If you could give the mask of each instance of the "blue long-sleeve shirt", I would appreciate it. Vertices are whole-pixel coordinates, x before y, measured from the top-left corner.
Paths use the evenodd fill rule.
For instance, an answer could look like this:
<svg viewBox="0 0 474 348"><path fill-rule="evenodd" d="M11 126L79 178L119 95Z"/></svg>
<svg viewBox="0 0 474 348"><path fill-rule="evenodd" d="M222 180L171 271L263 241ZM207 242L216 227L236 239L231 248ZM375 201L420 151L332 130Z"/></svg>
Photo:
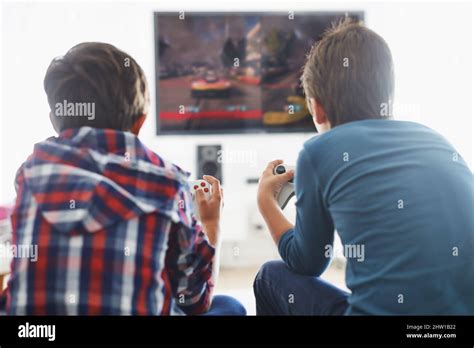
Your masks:
<svg viewBox="0 0 474 348"><path fill-rule="evenodd" d="M298 157L295 181L297 216L295 226L281 237L279 247L280 256L294 272L318 276L324 271L330 261L329 253L332 249L334 229L339 233L347 259L346 282L351 292L347 314L374 314L379 315L402 314L474 314L474 195L473 174L456 150L438 133L417 123L391 120L364 120L341 125L306 142Z"/></svg>

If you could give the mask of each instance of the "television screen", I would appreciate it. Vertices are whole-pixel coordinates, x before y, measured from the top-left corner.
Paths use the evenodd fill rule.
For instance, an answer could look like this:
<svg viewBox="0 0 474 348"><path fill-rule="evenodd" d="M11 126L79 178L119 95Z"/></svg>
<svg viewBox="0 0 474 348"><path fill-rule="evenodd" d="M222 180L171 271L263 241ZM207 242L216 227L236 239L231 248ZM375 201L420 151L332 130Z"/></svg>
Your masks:
<svg viewBox="0 0 474 348"><path fill-rule="evenodd" d="M187 134L265 132L303 132L314 131L314 126L307 107L299 80L306 56L312 44L317 41L328 27L347 16L359 21L363 20L363 12L247 13L155 13L156 88L157 134Z"/></svg>

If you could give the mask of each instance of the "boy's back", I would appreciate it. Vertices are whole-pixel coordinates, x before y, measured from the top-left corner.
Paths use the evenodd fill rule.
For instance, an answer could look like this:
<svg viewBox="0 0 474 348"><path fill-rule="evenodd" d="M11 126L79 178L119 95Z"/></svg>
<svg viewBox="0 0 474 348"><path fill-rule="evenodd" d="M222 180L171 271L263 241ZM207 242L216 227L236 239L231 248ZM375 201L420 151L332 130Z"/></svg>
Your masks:
<svg viewBox="0 0 474 348"><path fill-rule="evenodd" d="M313 218L297 221L295 232L301 233L307 247L292 250L285 258L312 260L316 269L327 261L313 255L323 253L332 232L332 222L348 252L358 250L364 254L348 255L346 281L353 294L349 298L349 314L474 314L474 265L471 260L474 247L473 203L473 174L451 145L437 133L416 123L387 120L364 120L339 126L324 134L314 137L306 143L300 157L296 174L296 191L298 197L316 193L330 218L329 223L324 224L325 219L313 213L318 210L305 199L298 208L313 214ZM279 249L285 253L289 235L283 235Z"/></svg>
<svg viewBox="0 0 474 348"><path fill-rule="evenodd" d="M16 257L12 263L12 273L7 292L7 313L17 315L77 315L145 315L196 314L205 312L209 306L213 283L211 278L214 249L190 215L187 180L188 174L147 149L134 134L110 129L105 130L84 127L69 130L36 145L33 153L19 170L17 176L18 198L12 218L14 243L20 245L38 245L38 257L36 262Z"/></svg>

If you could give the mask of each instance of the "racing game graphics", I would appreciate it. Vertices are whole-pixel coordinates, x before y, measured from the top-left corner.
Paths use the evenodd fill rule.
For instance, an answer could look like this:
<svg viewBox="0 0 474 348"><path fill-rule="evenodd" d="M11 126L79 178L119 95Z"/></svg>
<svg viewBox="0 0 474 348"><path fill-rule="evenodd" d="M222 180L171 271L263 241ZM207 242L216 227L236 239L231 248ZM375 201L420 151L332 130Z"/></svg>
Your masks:
<svg viewBox="0 0 474 348"><path fill-rule="evenodd" d="M363 21L363 12L247 13L238 14L177 12L155 13L156 90L157 134L237 133L252 132L314 132L314 126L307 107L299 78L309 49L332 24L348 16L358 21Z"/></svg>

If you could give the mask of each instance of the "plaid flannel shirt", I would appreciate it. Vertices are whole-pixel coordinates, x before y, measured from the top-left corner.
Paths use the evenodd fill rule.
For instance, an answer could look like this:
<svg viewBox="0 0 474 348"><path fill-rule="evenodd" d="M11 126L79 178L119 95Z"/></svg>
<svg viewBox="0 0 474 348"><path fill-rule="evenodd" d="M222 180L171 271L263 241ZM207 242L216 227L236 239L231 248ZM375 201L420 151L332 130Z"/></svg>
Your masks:
<svg viewBox="0 0 474 348"><path fill-rule="evenodd" d="M37 262L27 258L14 258L11 265L11 276L6 291L6 313L16 315L145 315L200 314L207 310L213 285L211 278L214 250L190 212L190 195L187 181L189 174L150 151L132 133L84 127L65 131L58 136L35 145L34 152L16 173L17 201L12 217L13 245L38 245Z"/></svg>

